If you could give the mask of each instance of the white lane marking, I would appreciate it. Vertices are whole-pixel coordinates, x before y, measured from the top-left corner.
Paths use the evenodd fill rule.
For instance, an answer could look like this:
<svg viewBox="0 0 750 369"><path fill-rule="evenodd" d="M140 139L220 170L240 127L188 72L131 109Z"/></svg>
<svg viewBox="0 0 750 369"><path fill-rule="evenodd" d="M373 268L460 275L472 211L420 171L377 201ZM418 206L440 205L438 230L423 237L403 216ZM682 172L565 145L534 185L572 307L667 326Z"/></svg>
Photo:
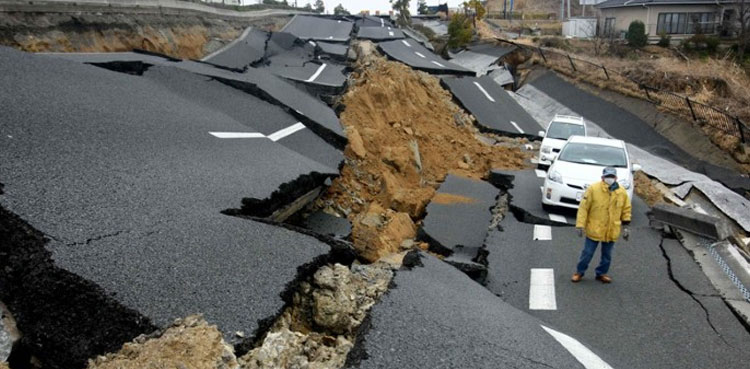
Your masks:
<svg viewBox="0 0 750 369"><path fill-rule="evenodd" d="M538 240L543 241L552 240L551 226L543 225L534 225L533 234L533 240Z"/></svg>
<svg viewBox="0 0 750 369"><path fill-rule="evenodd" d="M303 129L306 128L304 124L298 121L297 123L286 128L280 130L268 136L269 139L275 142L283 138Z"/></svg>
<svg viewBox="0 0 750 369"><path fill-rule="evenodd" d="M521 134L525 134L525 133L514 121L510 121L510 122Z"/></svg>
<svg viewBox="0 0 750 369"><path fill-rule="evenodd" d="M422 58L426 58L424 55L418 52L415 52L416 55Z"/></svg>
<svg viewBox="0 0 750 369"><path fill-rule="evenodd" d="M329 36L328 39L333 39L333 36Z"/></svg>
<svg viewBox="0 0 750 369"><path fill-rule="evenodd" d="M387 27L389 31L390 29L391 31L391 27Z"/></svg>
<svg viewBox="0 0 750 369"><path fill-rule="evenodd" d="M538 178L544 178L546 176L546 172L542 170L538 169L536 169L535 172Z"/></svg>
<svg viewBox="0 0 750 369"><path fill-rule="evenodd" d="M473 82L473 83L485 96L488 100L494 103L495 101L490 95L481 85L481 84L476 81Z"/></svg>
<svg viewBox="0 0 750 369"><path fill-rule="evenodd" d="M323 63L309 79L306 80L306 82L312 82L316 79L318 78L318 77L326 67L328 65L325 63Z"/></svg>
<svg viewBox="0 0 750 369"><path fill-rule="evenodd" d="M430 62L440 67L445 68L445 66L444 65L440 63L435 61L432 61Z"/></svg>
<svg viewBox="0 0 750 369"><path fill-rule="evenodd" d="M574 338L542 325L541 327L563 346L567 351L571 353L578 362L582 364L584 368L589 369L613 369L613 368L590 350Z"/></svg>
<svg viewBox="0 0 750 369"><path fill-rule="evenodd" d="M338 20L338 23L341 23L341 20Z"/></svg>
<svg viewBox="0 0 750 369"><path fill-rule="evenodd" d="M209 134L218 138L228 139L231 138L264 138L265 136L264 134L256 132L208 132Z"/></svg>
<svg viewBox="0 0 750 369"><path fill-rule="evenodd" d="M561 215L555 214L550 213L549 216L550 220L563 223L567 223L567 221L565 217Z"/></svg>
<svg viewBox="0 0 750 369"><path fill-rule="evenodd" d="M544 189L543 186L540 186L540 190L543 196L544 193Z"/></svg>
<svg viewBox="0 0 750 369"><path fill-rule="evenodd" d="M530 276L529 303L529 310L557 310L554 281L554 270L550 268L532 268Z"/></svg>
<svg viewBox="0 0 750 369"><path fill-rule="evenodd" d="M412 46L405 40L401 40L401 41L405 46L410 47Z"/></svg>
<svg viewBox="0 0 750 369"><path fill-rule="evenodd" d="M389 36L394 36L394 32L390 31L388 32Z"/></svg>
<svg viewBox="0 0 750 369"><path fill-rule="evenodd" d="M380 22L381 20L381 27L384 27L384 21L381 17Z"/></svg>

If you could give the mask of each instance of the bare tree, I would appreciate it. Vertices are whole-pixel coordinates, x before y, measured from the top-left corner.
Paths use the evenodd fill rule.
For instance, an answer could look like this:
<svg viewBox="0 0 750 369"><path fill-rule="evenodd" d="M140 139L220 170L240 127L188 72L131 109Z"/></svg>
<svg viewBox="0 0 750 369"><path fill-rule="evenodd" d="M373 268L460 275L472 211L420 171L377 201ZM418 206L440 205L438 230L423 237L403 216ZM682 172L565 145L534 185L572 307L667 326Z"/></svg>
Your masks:
<svg viewBox="0 0 750 369"><path fill-rule="evenodd" d="M398 12L397 24L401 26L406 26L411 24L411 17L409 7L410 0L390 0L390 4L392 5L392 9Z"/></svg>

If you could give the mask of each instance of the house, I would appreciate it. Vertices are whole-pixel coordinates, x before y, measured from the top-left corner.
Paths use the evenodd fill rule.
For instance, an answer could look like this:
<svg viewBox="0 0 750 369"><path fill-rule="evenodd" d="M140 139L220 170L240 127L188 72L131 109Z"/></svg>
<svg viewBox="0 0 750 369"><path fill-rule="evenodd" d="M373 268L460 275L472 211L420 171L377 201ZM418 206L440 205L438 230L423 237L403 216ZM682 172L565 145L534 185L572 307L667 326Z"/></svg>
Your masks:
<svg viewBox="0 0 750 369"><path fill-rule="evenodd" d="M737 0L608 0L594 6L600 10L599 31L601 35L622 37L632 21L639 20L645 24L647 33L652 41L658 39L662 33L668 35L673 39L682 39L687 38L697 33L730 35L736 21L736 7Z"/></svg>

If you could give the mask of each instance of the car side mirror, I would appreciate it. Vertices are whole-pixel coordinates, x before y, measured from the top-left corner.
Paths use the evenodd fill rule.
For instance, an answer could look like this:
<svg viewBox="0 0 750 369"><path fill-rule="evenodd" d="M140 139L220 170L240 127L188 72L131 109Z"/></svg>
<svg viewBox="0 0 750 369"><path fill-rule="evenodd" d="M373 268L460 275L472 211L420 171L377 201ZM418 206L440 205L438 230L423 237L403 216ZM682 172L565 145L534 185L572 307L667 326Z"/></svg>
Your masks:
<svg viewBox="0 0 750 369"><path fill-rule="evenodd" d="M639 164L633 164L632 167L632 171L635 172L640 171L642 170L642 166Z"/></svg>
<svg viewBox="0 0 750 369"><path fill-rule="evenodd" d="M538 132L538 136L543 137L545 136L545 132L544 130L541 130Z"/></svg>

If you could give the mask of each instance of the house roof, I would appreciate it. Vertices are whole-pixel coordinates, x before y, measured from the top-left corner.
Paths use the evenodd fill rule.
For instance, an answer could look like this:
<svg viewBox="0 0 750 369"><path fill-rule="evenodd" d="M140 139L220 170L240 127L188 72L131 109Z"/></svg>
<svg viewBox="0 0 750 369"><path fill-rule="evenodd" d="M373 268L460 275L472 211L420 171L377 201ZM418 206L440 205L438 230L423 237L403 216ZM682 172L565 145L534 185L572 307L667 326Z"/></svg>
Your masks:
<svg viewBox="0 0 750 369"><path fill-rule="evenodd" d="M598 8L608 8L631 7L637 6L660 5L679 5L722 4L728 4L736 2L736 0L608 0L594 6Z"/></svg>

